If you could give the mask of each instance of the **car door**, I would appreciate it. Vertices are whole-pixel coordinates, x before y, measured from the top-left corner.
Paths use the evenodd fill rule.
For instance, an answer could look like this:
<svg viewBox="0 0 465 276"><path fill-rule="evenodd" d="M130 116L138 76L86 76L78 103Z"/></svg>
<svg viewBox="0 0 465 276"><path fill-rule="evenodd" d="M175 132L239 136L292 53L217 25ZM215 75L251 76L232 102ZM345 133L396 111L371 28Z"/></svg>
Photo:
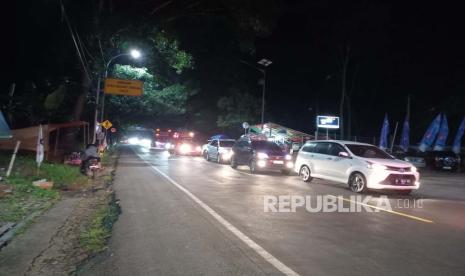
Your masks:
<svg viewBox="0 0 465 276"><path fill-rule="evenodd" d="M323 177L329 175L329 171L328 167L330 163L329 161L333 158L328 154L329 142L317 142L317 144L315 148L315 152L314 152L312 157L314 165L314 173Z"/></svg>
<svg viewBox="0 0 465 276"><path fill-rule="evenodd" d="M308 166L310 169L311 173L316 173L314 170L314 164L313 159L315 151L316 145L318 144L314 143L308 143L303 146L299 152L297 157L295 166L300 170L300 168L304 165Z"/></svg>
<svg viewBox="0 0 465 276"><path fill-rule="evenodd" d="M210 159L212 159L216 158L218 150L217 144L218 146L218 140L213 140L210 144L208 150L208 154Z"/></svg>
<svg viewBox="0 0 465 276"><path fill-rule="evenodd" d="M252 144L250 141L246 140L244 142L244 146L242 147L241 162L242 164L247 165L250 163L250 159L252 158L253 152Z"/></svg>
<svg viewBox="0 0 465 276"><path fill-rule="evenodd" d="M247 153L246 149L248 144L248 141L244 140L241 140L237 141L233 149L234 153L234 157L237 163L237 164L242 165L240 164L245 164L244 160Z"/></svg>
<svg viewBox="0 0 465 276"><path fill-rule="evenodd" d="M350 167L353 160L348 157L343 157L339 156L339 152L345 152L349 154L341 144L335 143L329 143L328 148L328 158L325 160L328 160L327 173L329 177L336 179L343 182L347 181L347 172Z"/></svg>

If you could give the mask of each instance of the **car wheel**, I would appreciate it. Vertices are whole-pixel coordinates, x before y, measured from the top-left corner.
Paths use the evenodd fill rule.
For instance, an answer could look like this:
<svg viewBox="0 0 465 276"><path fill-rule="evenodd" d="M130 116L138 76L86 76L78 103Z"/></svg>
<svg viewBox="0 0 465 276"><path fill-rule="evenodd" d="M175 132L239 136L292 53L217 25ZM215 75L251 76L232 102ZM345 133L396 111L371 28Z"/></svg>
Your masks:
<svg viewBox="0 0 465 276"><path fill-rule="evenodd" d="M207 151L206 156L206 160L209 161L210 161L209 153Z"/></svg>
<svg viewBox="0 0 465 276"><path fill-rule="evenodd" d="M249 165L250 171L251 173L255 173L256 171L256 162L252 160L251 160Z"/></svg>
<svg viewBox="0 0 465 276"><path fill-rule="evenodd" d="M363 174L359 173L353 173L349 179L349 186L352 191L358 193L362 193L366 191L367 189L366 179L365 178Z"/></svg>
<svg viewBox="0 0 465 276"><path fill-rule="evenodd" d="M220 154L217 154L217 155L216 159L217 163L221 164L221 159Z"/></svg>
<svg viewBox="0 0 465 276"><path fill-rule="evenodd" d="M206 161L207 159L207 155L208 157L207 151L204 151L203 153L203 157Z"/></svg>
<svg viewBox="0 0 465 276"><path fill-rule="evenodd" d="M398 190L397 193L401 195L410 195L412 191L413 190Z"/></svg>
<svg viewBox="0 0 465 276"><path fill-rule="evenodd" d="M304 182L310 182L312 180L311 173L309 167L305 166L302 166L299 172L299 174L301 178Z"/></svg>
<svg viewBox="0 0 465 276"><path fill-rule="evenodd" d="M236 169L238 165L237 164L237 160L236 162L234 155L232 158L231 156L230 166L234 169Z"/></svg>

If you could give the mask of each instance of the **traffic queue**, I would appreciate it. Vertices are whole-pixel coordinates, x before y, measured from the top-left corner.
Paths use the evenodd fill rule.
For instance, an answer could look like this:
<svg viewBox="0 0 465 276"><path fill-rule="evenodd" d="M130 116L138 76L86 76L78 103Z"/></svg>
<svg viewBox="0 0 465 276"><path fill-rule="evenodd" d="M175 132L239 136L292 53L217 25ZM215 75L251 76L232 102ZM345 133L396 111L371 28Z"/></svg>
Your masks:
<svg viewBox="0 0 465 276"><path fill-rule="evenodd" d="M268 171L277 171L284 175L295 173L299 175L302 181L309 182L316 178L344 184L353 192L362 193L368 190L392 190L406 195L420 187L420 175L414 163L398 159L379 148L370 144L349 141L331 140L316 140L308 135L303 133L288 129L278 128L269 125L262 129L260 128L249 127L248 131L237 139L233 139L223 134L211 136L203 146L204 138L193 130L168 130L155 129L151 143L145 138L128 138L129 144L139 140L141 145L154 149L165 150L176 156L202 156L207 161L230 165L231 169L237 169L241 166L247 168L251 174Z"/></svg>

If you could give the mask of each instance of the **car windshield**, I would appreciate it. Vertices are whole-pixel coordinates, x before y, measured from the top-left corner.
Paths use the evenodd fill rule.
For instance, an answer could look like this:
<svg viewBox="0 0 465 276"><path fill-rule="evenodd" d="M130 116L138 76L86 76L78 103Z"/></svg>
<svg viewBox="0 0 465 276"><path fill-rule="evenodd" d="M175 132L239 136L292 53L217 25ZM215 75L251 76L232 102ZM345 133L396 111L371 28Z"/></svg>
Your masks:
<svg viewBox="0 0 465 276"><path fill-rule="evenodd" d="M276 143L267 141L252 141L252 145L254 149L259 150L266 150L276 152L282 152L282 150Z"/></svg>
<svg viewBox="0 0 465 276"><path fill-rule="evenodd" d="M232 147L234 145L235 141L221 141L220 139L220 146L223 147Z"/></svg>
<svg viewBox="0 0 465 276"><path fill-rule="evenodd" d="M374 146L366 145L350 144L346 144L347 148L355 155L360 157L369 158L389 159L393 159L393 157L388 154L380 149Z"/></svg>

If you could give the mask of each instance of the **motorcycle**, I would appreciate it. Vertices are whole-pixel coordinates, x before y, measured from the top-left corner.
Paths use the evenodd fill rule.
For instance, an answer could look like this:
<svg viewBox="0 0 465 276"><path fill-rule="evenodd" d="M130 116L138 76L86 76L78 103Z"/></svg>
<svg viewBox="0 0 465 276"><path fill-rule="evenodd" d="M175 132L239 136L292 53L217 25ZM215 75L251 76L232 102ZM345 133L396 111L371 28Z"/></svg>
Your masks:
<svg viewBox="0 0 465 276"><path fill-rule="evenodd" d="M94 179L97 173L100 169L101 168L99 159L97 158L92 158L88 160L86 165L85 166L85 174L93 179Z"/></svg>

